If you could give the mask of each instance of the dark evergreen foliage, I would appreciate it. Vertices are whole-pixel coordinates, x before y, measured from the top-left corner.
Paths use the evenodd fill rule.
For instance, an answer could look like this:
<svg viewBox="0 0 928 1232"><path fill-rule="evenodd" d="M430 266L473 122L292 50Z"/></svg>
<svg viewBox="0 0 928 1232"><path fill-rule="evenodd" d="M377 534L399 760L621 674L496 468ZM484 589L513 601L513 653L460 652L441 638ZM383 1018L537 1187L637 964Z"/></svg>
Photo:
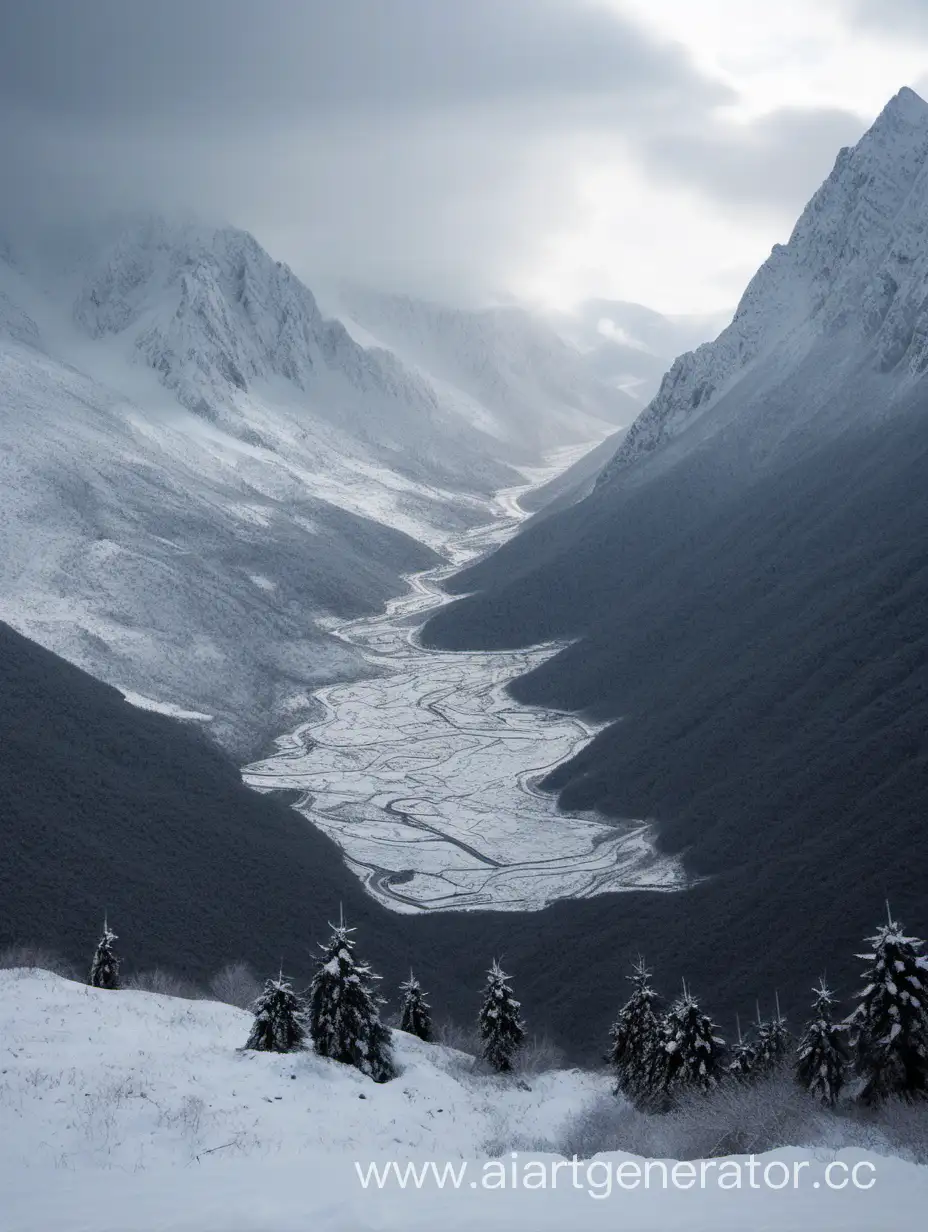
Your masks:
<svg viewBox="0 0 928 1232"><path fill-rule="evenodd" d="M924 1098L928 1093L928 960L920 952L925 944L922 940L905 935L902 925L892 920L888 911L888 921L869 940L873 950L858 956L869 963L864 975L865 986L858 995L859 1004L847 1021L855 1054L855 1069L861 1081L860 1099L867 1104L894 1096L906 1099Z"/></svg>
<svg viewBox="0 0 928 1232"><path fill-rule="evenodd" d="M612 1042L608 1057L616 1078L616 1091L639 1105L647 1105L654 1094L657 1051L661 1042L661 1021L658 996L650 982L651 973L640 956L629 979L633 986L632 995L620 1010L610 1032Z"/></svg>
<svg viewBox="0 0 928 1232"><path fill-rule="evenodd" d="M804 1089L830 1108L835 1105L843 1089L848 1062L848 1051L844 1037L844 1025L834 1022L835 997L826 985L823 977L816 988L811 1017L798 1044L796 1070L797 1080Z"/></svg>
<svg viewBox="0 0 928 1232"><path fill-rule="evenodd" d="M311 985L309 1014L310 1032L316 1052L320 1055L354 1067L367 1074L376 1082L386 1082L395 1076L390 1029L380 1021L379 1008L384 1002L373 990L374 981L379 979L366 964L360 962L353 956L354 942L350 935L354 930L340 923L333 931L330 941L326 944Z"/></svg>
<svg viewBox="0 0 928 1232"><path fill-rule="evenodd" d="M747 1082L757 1075L757 1052L754 1044L741 1035L740 1019L737 1023L737 1041L731 1048L731 1059L727 1067L727 1072L734 1078L740 1081Z"/></svg>
<svg viewBox="0 0 928 1232"><path fill-rule="evenodd" d="M251 1050L287 1053L303 1049L307 1045L306 1005L281 974L278 978L268 980L254 1007L255 1020L244 1048Z"/></svg>
<svg viewBox="0 0 928 1232"><path fill-rule="evenodd" d="M493 1069L500 1073L511 1072L513 1059L523 1044L525 1035L525 1025L520 1016L520 1002L515 999L506 974L495 959L487 975L483 1001L478 1018L481 1037L483 1057Z"/></svg>
<svg viewBox="0 0 928 1232"><path fill-rule="evenodd" d="M753 1044L755 1055L755 1070L757 1074L769 1073L780 1068L787 1063L793 1048L793 1041L785 1020L780 1011L779 999L777 995L775 1016L769 1021L761 1019L759 1007L757 1011L756 1036Z"/></svg>
<svg viewBox="0 0 928 1232"><path fill-rule="evenodd" d="M119 988L119 974L120 962L114 950L114 944L117 938L105 921L103 933L93 956L89 980L89 984L94 987L113 990Z"/></svg>
<svg viewBox="0 0 928 1232"><path fill-rule="evenodd" d="M711 1019L701 1012L697 1001L684 987L683 994L672 1005L663 1023L660 1054L659 1075L664 1091L672 1097L691 1091L710 1091L719 1081L725 1041L717 1035L717 1029Z"/></svg>
<svg viewBox="0 0 928 1232"><path fill-rule="evenodd" d="M400 985L402 997L400 1029L416 1036L427 1043L432 1041L432 1023L430 1009L420 985L411 971L409 979Z"/></svg>

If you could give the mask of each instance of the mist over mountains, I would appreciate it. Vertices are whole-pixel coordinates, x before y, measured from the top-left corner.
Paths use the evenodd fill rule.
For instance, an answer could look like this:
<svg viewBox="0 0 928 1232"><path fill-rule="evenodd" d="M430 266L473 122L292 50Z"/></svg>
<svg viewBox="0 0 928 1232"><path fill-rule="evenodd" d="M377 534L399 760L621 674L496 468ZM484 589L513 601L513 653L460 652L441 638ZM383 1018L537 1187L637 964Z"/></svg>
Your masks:
<svg viewBox="0 0 928 1232"><path fill-rule="evenodd" d="M0 617L95 674L142 697L210 716L215 738L246 755L307 708L309 687L358 672L361 659L325 632L334 620L376 609L403 585L399 575L434 563L446 533L482 521L488 493L523 480L520 467L535 464L552 444L601 437L632 416L634 403L586 368L582 356L540 321L514 309L500 329L492 317L416 306L425 329L455 321L440 363L424 362L407 321L388 331L397 349L353 336L341 321L323 315L311 291L244 232L147 217L111 234L104 229L33 252L6 247L0 265L0 363L2 367L5 553L0 571Z"/></svg>

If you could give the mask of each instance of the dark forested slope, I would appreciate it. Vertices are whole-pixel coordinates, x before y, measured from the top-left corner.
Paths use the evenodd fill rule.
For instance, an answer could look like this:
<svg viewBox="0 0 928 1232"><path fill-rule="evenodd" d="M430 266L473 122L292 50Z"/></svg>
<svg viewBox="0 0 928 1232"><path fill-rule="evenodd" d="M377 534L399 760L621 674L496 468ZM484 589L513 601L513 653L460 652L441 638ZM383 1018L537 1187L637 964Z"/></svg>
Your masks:
<svg viewBox="0 0 928 1232"><path fill-rule="evenodd" d="M781 945L808 959L841 917L860 918L889 895L914 920L925 915L928 857L928 560L928 408L920 391L904 411L736 477L728 450L699 449L646 483L612 481L578 506L548 518L452 582L471 595L441 610L426 626L425 641L451 647L495 647L571 637L573 644L511 687L521 701L582 709L617 721L546 780L564 806L655 819L662 848L683 853L692 873L711 877L696 893L712 929L728 921L734 962L751 935L762 972ZM672 912L687 910L676 895L655 910L673 932ZM721 968L728 961L725 948L704 960Z"/></svg>
<svg viewBox="0 0 928 1232"><path fill-rule="evenodd" d="M755 996L778 986L785 1006L798 1016L821 962L845 993L854 986L858 941L880 910L881 887L843 901L838 894L825 895L815 938L794 906L832 876L797 858L789 879L777 868L761 868L750 881L728 874L682 895L624 894L559 904L530 915L479 913L419 917L394 915L365 895L333 845L280 800L244 789L234 766L189 725L131 707L114 691L0 624L0 945L27 940L53 946L80 965L86 964L106 910L129 970L162 966L200 980L231 959L246 958L261 972L275 971L280 960L299 981L308 977L318 942L343 904L365 954L383 974L387 997L414 962L438 1017L473 1022L487 961L498 954L513 972L532 1031L550 1030L573 1057L601 1056L609 1022L624 991L625 968L643 947L669 992L685 974L726 1022L736 1009L749 1013ZM913 911L921 874L916 864L903 861L907 882L895 886L894 904L913 927L923 923ZM759 920L757 901L767 904Z"/></svg>

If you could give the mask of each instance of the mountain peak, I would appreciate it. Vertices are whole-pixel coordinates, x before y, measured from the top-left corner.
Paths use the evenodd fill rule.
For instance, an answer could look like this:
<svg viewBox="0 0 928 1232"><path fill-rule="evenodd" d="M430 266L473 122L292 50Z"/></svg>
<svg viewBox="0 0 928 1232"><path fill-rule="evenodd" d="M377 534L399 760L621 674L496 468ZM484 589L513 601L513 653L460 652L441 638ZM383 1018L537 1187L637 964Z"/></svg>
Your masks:
<svg viewBox="0 0 928 1232"><path fill-rule="evenodd" d="M921 96L908 86L904 86L892 97L883 109L878 119L888 116L897 117L914 124L928 122L928 103Z"/></svg>
<svg viewBox="0 0 928 1232"><path fill-rule="evenodd" d="M923 222L928 201L928 103L906 86L892 98L857 144L840 151L833 170L802 211L787 244L777 244L746 288L730 326L714 341L678 358L665 376L657 396L634 422L617 454L600 477L605 480L639 456L653 452L705 414L750 372L754 387L790 372L821 339L848 334L848 352L876 371L915 378L928 370L928 237Z"/></svg>

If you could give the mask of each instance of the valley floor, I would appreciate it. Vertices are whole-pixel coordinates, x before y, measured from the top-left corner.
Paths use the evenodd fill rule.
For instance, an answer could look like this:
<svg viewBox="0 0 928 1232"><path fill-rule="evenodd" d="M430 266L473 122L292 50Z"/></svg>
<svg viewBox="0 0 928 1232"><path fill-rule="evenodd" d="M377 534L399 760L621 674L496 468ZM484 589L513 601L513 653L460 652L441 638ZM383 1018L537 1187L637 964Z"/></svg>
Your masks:
<svg viewBox="0 0 928 1232"><path fill-rule="evenodd" d="M307 1053L285 1056L241 1052L251 1015L224 1005L131 991L101 992L42 971L0 971L0 1224L6 1232L314 1232L510 1229L532 1232L626 1228L663 1230L808 1229L873 1232L914 1227L928 1195L928 1168L858 1151L779 1151L758 1157L760 1168L803 1165L804 1185L776 1190L749 1186L722 1192L716 1184L663 1189L657 1178L648 1190L604 1186L606 1176L636 1157L617 1153L581 1163L577 1173L551 1171L564 1127L608 1091L607 1075L564 1071L531 1076L523 1083L476 1074L467 1056L396 1033L400 1077L379 1087L355 1071ZM467 1162L473 1182L377 1187L366 1168L391 1162ZM829 1164L864 1165L877 1184L865 1190L815 1184ZM544 1191L510 1183L513 1175L525 1176L533 1159L558 1179ZM533 1148L513 1156L509 1145L525 1142L531 1133ZM502 1176L506 1185L493 1188L481 1178ZM509 1171L488 1171L495 1155Z"/></svg>
<svg viewBox="0 0 928 1232"><path fill-rule="evenodd" d="M500 492L489 524L449 536L444 549L451 563L410 577L410 593L389 602L383 614L347 622L332 630L341 641L364 654L376 675L316 690L324 715L279 740L277 755L245 769L246 782L259 789L288 788L304 792L299 811L337 842L371 893L387 906L400 911L485 909L522 911L540 909L552 901L633 889L680 889L687 883L678 861L654 853L649 828L641 822L607 822L597 816L559 813L554 798L536 790L535 781L585 746L598 729L577 716L512 702L506 684L551 657L557 646L493 653L455 653L424 649L416 642L416 625L450 598L440 585L454 571L511 536L525 516L517 497L548 477L540 470L525 487ZM549 469L557 474L577 450L560 452Z"/></svg>

